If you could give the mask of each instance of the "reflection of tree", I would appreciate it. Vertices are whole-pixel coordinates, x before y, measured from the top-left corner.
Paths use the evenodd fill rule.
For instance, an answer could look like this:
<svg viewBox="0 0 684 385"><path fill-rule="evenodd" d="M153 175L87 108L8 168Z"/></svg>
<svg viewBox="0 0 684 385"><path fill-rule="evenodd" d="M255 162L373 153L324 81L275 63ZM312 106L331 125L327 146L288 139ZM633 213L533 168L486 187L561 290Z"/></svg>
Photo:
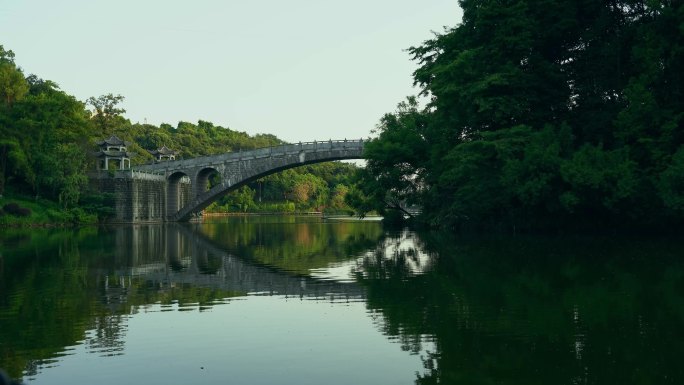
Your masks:
<svg viewBox="0 0 684 385"><path fill-rule="evenodd" d="M106 229L90 228L78 230L62 229L9 229L0 233L0 250L3 268L0 272L0 367L6 369L12 377L37 374L41 367L61 354L64 348L84 341L88 352L104 355L123 354L128 315L149 304L204 310L227 298L245 294L220 287L203 286L194 280L219 274L223 271L225 259L221 249L209 243L220 241L240 251L239 255L260 263L274 262L274 267L304 271L310 267L326 266L329 261L340 261L373 246L383 232L377 223L358 227L351 224L332 226L319 223L299 227L293 223L284 225L248 225L224 228L218 226L212 239L194 232L192 226L141 226ZM189 272L196 275L187 282L177 282L168 277Z"/></svg>
<svg viewBox="0 0 684 385"><path fill-rule="evenodd" d="M125 323L125 317L120 314L106 314L97 316L94 320L93 330L86 339L85 345L89 351L105 356L116 355L123 354L125 334L126 330Z"/></svg>
<svg viewBox="0 0 684 385"><path fill-rule="evenodd" d="M222 247L243 258L260 264L267 265L298 274L307 275L313 269L327 267L332 263L346 261L375 246L383 232L380 224L371 222L343 222L332 225L319 220L307 222L295 222L288 224L268 222L260 222L256 220L245 221L240 217L225 223L215 223L210 226L201 227L200 231Z"/></svg>
<svg viewBox="0 0 684 385"><path fill-rule="evenodd" d="M93 234L91 229L79 231L63 230L35 230L9 230L0 236L5 262L5 271L0 280L2 287L0 291L0 367L4 367L12 377L19 377L24 368L28 368L60 351L66 346L82 338L87 328L89 315L97 308L96 293L87 290L87 268L81 263L84 256L78 246Z"/></svg>
<svg viewBox="0 0 684 385"><path fill-rule="evenodd" d="M237 294L225 290L184 285L170 287L149 284L143 277L135 277L130 274L131 267L160 263L163 267L168 257L175 256L178 263L183 263L190 250L187 241L172 243L173 253L167 254L160 241L164 234L176 235L178 230L165 232L162 226L152 226L144 228L129 229L136 237L128 237L118 229L110 230L93 228L75 229L7 229L0 233L0 250L4 267L0 274L0 366L13 377L21 377L23 371L30 376L36 374L40 365L59 355L65 347L84 340L90 352L105 354L119 354L124 347L127 314L137 307L153 303L185 305L192 304L201 308ZM215 258L207 256L200 268L215 269Z"/></svg>
<svg viewBox="0 0 684 385"><path fill-rule="evenodd" d="M383 317L382 331L390 336L400 336L405 348L418 353L426 336L433 336L435 351L423 353L426 372L417 379L417 383L519 383L523 384L572 383L679 383L684 377L678 358L684 351L680 343L684 324L684 270L678 258L682 253L682 245L670 242L650 242L605 240L475 239L453 241L446 237L426 235L413 251L405 250L387 255L383 244L359 265L356 279L368 288L368 307ZM411 274L408 262L415 253L430 254L434 266L422 275Z"/></svg>

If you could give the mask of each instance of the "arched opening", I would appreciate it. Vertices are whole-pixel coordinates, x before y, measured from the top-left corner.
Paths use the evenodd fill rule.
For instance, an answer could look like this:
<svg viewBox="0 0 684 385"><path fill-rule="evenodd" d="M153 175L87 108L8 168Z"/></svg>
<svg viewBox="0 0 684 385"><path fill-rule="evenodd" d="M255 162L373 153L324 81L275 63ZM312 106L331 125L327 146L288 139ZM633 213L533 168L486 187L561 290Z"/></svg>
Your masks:
<svg viewBox="0 0 684 385"><path fill-rule="evenodd" d="M221 183L221 175L216 169L212 168L205 168L198 172L194 186L195 197L205 192L215 186Z"/></svg>
<svg viewBox="0 0 684 385"><path fill-rule="evenodd" d="M191 182L189 177L183 172L175 172L168 177L167 204L167 216L173 216L190 201L191 195Z"/></svg>
<svg viewBox="0 0 684 385"><path fill-rule="evenodd" d="M315 143L308 144L306 149L302 152L302 145L285 145L270 149L267 157L257 157L266 154L256 150L249 155L241 154L239 159L234 157L226 158L223 167L230 167L230 177L215 184L209 184L213 174L219 174L214 167L206 167L194 175L193 186L193 204L182 208L176 213L169 216L169 220L176 221L187 221L197 213L203 210L228 192L234 190L268 175L299 166L329 161L353 159L363 159L363 140L357 141L331 141L324 151ZM209 164L216 164L216 159L211 159Z"/></svg>

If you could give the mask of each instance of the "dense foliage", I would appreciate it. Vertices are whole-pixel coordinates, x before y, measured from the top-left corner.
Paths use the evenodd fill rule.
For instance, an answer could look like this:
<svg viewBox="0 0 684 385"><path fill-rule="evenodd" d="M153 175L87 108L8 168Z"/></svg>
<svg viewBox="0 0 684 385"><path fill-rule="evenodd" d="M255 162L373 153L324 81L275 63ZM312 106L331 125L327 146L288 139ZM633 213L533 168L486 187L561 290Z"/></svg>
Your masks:
<svg viewBox="0 0 684 385"><path fill-rule="evenodd" d="M112 213L106 198L96 193L88 193L87 172L95 169L94 157L87 156L97 149L96 142L113 135L133 143L128 150L138 154L131 160L134 165L152 161L153 157L147 150L159 149L164 146L180 151L180 156L185 158L283 144L282 140L271 134L250 135L201 120L196 124L181 121L175 126L132 123L123 115L126 111L120 106L124 96L110 94L89 98L85 103L59 89L56 83L41 79L34 75L26 76L16 63L13 52L0 47L0 198L23 196L23 201L13 199L10 204L23 203L27 198L40 202L58 202L61 209L33 207L42 213L21 220L22 224L37 220L51 222L78 222L90 217L83 210L105 216ZM344 202L349 177L355 167L347 164L335 163L309 166L265 179L229 196L219 205L212 207L218 211L242 211L259 208L259 202L268 202L267 211L321 210L329 208L340 210L348 208ZM19 219L3 216L9 212L0 211L0 223L18 223ZM0 207L8 202L2 201Z"/></svg>
<svg viewBox="0 0 684 385"><path fill-rule="evenodd" d="M280 212L311 211L335 213L351 213L352 209L347 204L345 198L352 183L352 178L357 168L354 164L336 162L328 162L303 166L273 174L251 183L234 192L229 193L207 208L208 212L268 212L273 213Z"/></svg>
<svg viewBox="0 0 684 385"><path fill-rule="evenodd" d="M643 226L683 224L684 212L684 3L677 1L615 1L533 0L503 1L461 0L463 22L408 51L420 65L413 78L429 101L423 109L412 97L395 112L384 116L378 126L378 136L367 147L368 166L350 200L362 211L419 203L428 222L441 226L525 229Z"/></svg>

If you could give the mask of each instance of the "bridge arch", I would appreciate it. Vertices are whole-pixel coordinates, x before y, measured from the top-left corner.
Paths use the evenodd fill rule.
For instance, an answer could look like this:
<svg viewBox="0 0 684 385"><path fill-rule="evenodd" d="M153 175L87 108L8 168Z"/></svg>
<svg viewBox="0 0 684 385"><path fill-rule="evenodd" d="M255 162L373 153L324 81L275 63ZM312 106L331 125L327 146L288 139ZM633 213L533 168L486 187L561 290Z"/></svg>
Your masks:
<svg viewBox="0 0 684 385"><path fill-rule="evenodd" d="M288 169L304 165L330 161L363 158L364 140L346 140L342 140L289 144L246 151L242 151L145 165L135 167L139 171L166 175L168 186L166 221L186 221L225 194L257 179ZM220 182L207 191L209 180L214 173L220 175Z"/></svg>
<svg viewBox="0 0 684 385"><path fill-rule="evenodd" d="M203 193L209 189L209 183L212 176L216 175L221 176L221 173L214 167L206 167L198 170L193 179L193 187L195 196Z"/></svg>
<svg viewBox="0 0 684 385"><path fill-rule="evenodd" d="M190 193L189 189L191 188L189 176L184 171L176 171L167 176L167 188L166 211L168 215L178 212L179 209L186 205L190 197Z"/></svg>
<svg viewBox="0 0 684 385"><path fill-rule="evenodd" d="M311 164L344 159L360 159L360 157L355 158L326 159L316 160L306 160L300 163L292 163L272 168L258 168L251 170L240 178L236 180L227 180L207 191L198 195L187 205L178 211L178 213L169 220L176 221L188 221L194 214L199 212L226 194L256 180L260 179L266 176L280 172L289 169Z"/></svg>

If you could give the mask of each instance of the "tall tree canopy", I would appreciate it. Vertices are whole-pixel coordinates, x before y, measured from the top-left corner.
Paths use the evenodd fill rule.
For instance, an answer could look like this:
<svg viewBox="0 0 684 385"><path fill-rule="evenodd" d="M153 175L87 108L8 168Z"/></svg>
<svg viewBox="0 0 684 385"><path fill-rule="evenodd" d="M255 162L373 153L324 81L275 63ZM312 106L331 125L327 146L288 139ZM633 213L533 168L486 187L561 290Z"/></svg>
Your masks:
<svg viewBox="0 0 684 385"><path fill-rule="evenodd" d="M0 47L0 96L5 105L10 107L12 103L22 98L28 91L28 85L20 69L16 67L14 60L15 54L10 50L5 50L1 44Z"/></svg>
<svg viewBox="0 0 684 385"><path fill-rule="evenodd" d="M377 138L367 145L368 168L359 185L367 202L360 209L383 208L387 196L420 203L428 220L437 225L454 226L581 227L588 223L601 226L682 223L684 216L684 94L684 4L680 1L515 0L511 1L461 0L463 22L408 51L420 65L414 73L415 82L429 101L424 109L403 102L397 111L382 118Z"/></svg>

